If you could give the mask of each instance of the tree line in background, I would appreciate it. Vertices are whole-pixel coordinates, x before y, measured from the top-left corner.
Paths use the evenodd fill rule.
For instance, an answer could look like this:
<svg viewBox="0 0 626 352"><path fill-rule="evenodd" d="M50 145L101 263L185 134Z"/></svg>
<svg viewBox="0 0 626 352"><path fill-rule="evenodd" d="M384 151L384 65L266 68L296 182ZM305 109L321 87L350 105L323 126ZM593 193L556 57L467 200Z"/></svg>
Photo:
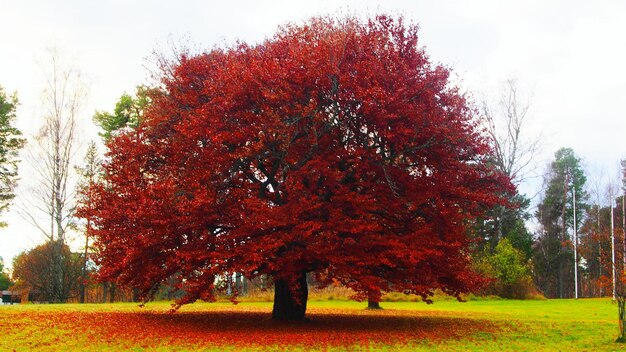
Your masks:
<svg viewBox="0 0 626 352"><path fill-rule="evenodd" d="M578 157L571 148L558 149L544 176L544 186L535 210L529 210L531 200L516 189L500 188L498 196L506 201L491 206L478 217L469 219L468 233L472 240L472 269L488 279L481 287L482 293L511 298L531 298L541 296L556 298L622 296L626 274L626 250L624 193L626 189L626 161L622 162L621 184L597 182L591 185ZM167 298L180 297L173 292L184 288L175 279L185 267L179 263L177 270L152 278L137 265L153 265L138 255L134 273L145 276L137 280L125 280L122 288L113 275L105 275L106 280L97 284L95 278L103 263L93 259L103 247L93 247L94 222L90 215L96 212L104 188L114 186L102 181L107 171L101 165L116 153L100 156L95 143L90 144L81 165L73 165L73 156L76 152L76 122L85 92L77 72L60 66L52 55L51 68L46 77L44 124L34 140L31 161L38 173L39 185L29 199L29 203L20 207L20 214L40 230L46 242L13 258L12 276L7 275L0 260L0 289L14 287L30 290L38 300L49 302L135 300L157 294ZM118 137L118 143L133 143L133 138L154 138L145 147L167 139L142 128L148 109L156 109L178 116L201 105L208 96L200 94L181 105L167 105L162 96L178 94L186 99L195 92L184 90L198 83L193 79L216 80L220 77L207 77L202 65L218 65L212 56L189 61L183 56L182 60L167 67L171 75L177 69L179 77L168 77L170 86L138 87L134 94L122 94L112 112L97 111L93 118L107 147ZM491 150L486 162L512 181L514 187L524 182L540 148L540 137L529 138L528 125L529 103L522 101L515 81L507 81L503 87L501 99L493 106L484 101L479 108L489 138ZM14 125L17 97L0 90L0 213L6 210L13 199L17 175L18 152L26 142ZM269 177L257 177L263 168L273 166L275 161L283 157L280 143L265 138L260 130L259 135L269 149L250 156L248 161L254 168L237 170L248 177L248 181L264 185L258 191L260 199L280 196L273 191L280 185ZM375 281L396 264L369 267L366 262L368 287L347 280L343 283L369 293L358 298L368 299L373 307L381 298L380 285ZM232 294L243 289L242 272L224 273L219 284ZM378 132L358 134L376 122L353 129L345 128L345 139L352 132L361 145L381 143L382 139L370 142ZM371 187L379 187L382 179L389 197L396 197L397 188L384 167ZM336 116L354 114L360 106L331 101L323 110L340 109ZM81 251L71 251L68 238L70 232L84 234ZM308 186L322 199L329 186L320 178ZM351 182L365 182L365 176L358 176L339 165L337 172ZM164 120L150 125L178 138ZM318 132L311 121L302 126L308 136ZM232 60L233 68L257 57L240 58ZM247 262L249 253L238 253L235 259ZM270 92L273 99L285 99L276 95L281 87ZM244 182L226 192L239 192ZM377 144L374 150L393 153ZM530 231L528 223L537 223L537 229ZM364 49L361 60L371 60ZM390 83L370 72L371 78ZM255 84L244 77L238 77L246 84ZM100 194L94 191L96 183L102 187ZM289 288L283 288L282 295L289 296ZM389 159L387 165L391 168L396 159ZM293 168L310 160L293 163ZM395 286L385 286L383 291L392 290ZM252 97L234 95L238 100ZM118 149L118 157L122 158L124 150ZM385 214L385 221L389 220L394 214ZM262 283L268 276L257 277ZM323 271L317 279L325 280Z"/></svg>

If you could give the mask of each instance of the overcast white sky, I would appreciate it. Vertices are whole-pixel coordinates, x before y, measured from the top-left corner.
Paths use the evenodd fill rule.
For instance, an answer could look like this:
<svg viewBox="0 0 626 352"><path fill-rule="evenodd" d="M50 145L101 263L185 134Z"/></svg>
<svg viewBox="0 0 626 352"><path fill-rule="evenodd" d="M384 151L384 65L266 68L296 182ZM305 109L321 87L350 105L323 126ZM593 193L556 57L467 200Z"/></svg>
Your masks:
<svg viewBox="0 0 626 352"><path fill-rule="evenodd" d="M169 37L177 41L187 37L201 49L238 40L257 42L271 35L279 25L325 14L347 14L370 15L382 12L402 15L420 25L421 43L434 61L451 67L463 89L476 97L487 96L494 100L503 81L509 78L517 79L523 92L531 101L532 133L541 133L545 138L542 150L535 161L542 170L558 148L566 146L573 148L591 170L601 170L616 180L619 158L626 158L626 111L626 1L566 1L315 1L169 1L153 0L131 1L92 1L0 0L0 85L10 92L16 91L20 100L17 125L30 139L41 123L41 92L44 80L42 64L46 62L46 48L55 47L63 60L81 71L89 89L89 97L82 109L82 143L97 137L91 118L95 110L111 110L122 92L133 92L135 86L147 80L146 59L155 48L166 47ZM15 208L2 217L10 226L0 230L0 254L8 265L16 253L44 242L38 230L17 216ZM22 164L21 185L18 189L18 198L24 197L33 180L28 166ZM531 196L538 191L538 182L529 182L521 188Z"/></svg>

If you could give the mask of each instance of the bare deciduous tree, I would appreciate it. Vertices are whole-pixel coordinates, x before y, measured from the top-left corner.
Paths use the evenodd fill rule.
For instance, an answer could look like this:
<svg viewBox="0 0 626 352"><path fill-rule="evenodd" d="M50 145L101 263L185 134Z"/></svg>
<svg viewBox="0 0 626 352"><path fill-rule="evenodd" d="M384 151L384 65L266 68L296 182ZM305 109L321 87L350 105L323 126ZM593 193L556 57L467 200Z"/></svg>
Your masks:
<svg viewBox="0 0 626 352"><path fill-rule="evenodd" d="M63 302L67 300L62 266L61 249L66 243L67 232L72 222L75 205L75 194L71 179L72 175L72 161L76 146L76 122L80 106L85 98L86 92L79 72L73 68L66 68L61 65L55 50L50 50L49 61L45 73L45 86L42 97L44 111L42 127L34 138L30 159L38 183L31 195L22 205L20 215L39 229L48 241L55 244L57 255L50 258L55 280L52 280L53 301Z"/></svg>
<svg viewBox="0 0 626 352"><path fill-rule="evenodd" d="M492 161L497 169L508 176L516 186L523 182L536 165L532 165L533 158L540 148L540 136L533 137L529 134L528 115L530 104L522 99L519 91L517 81L510 79L504 82L499 101L495 107L484 99L481 105L482 117L488 134L491 139L493 152ZM489 240L494 247L502 237L512 230L510 225L515 223L512 219L516 218L520 221L525 216L524 212L529 202L525 197L513 193L508 196L512 204L516 204L519 211L511 213L503 206L496 206L493 210L491 215L493 219L493 230L487 231L485 239Z"/></svg>
<svg viewBox="0 0 626 352"><path fill-rule="evenodd" d="M525 180L529 172L533 170L531 163L540 146L540 136L534 137L528 136L528 113L530 106L529 102L524 102L520 96L517 82L511 78L504 83L497 110L484 99L481 107L487 129L493 143L495 163L500 170L511 177L513 183L517 185Z"/></svg>
<svg viewBox="0 0 626 352"><path fill-rule="evenodd" d="M29 159L36 173L38 184L33 190L32 196L27 207L23 206L20 213L30 222L37 227L48 240L53 241L57 240L65 241L67 230L72 220L74 204L74 190L71 186L72 159L75 153L76 141L76 121L79 109L85 97L85 89L78 71L73 68L66 69L60 64L56 53L51 50L49 66L45 73L46 83L42 100L44 109L43 123L35 138ZM42 220L38 213L43 213L48 220Z"/></svg>

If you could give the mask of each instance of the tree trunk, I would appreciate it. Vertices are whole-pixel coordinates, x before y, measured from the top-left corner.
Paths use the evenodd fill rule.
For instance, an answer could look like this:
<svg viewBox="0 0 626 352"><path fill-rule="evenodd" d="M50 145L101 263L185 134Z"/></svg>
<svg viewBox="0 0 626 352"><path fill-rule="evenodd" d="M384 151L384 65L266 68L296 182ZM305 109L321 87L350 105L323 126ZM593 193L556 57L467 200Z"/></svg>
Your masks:
<svg viewBox="0 0 626 352"><path fill-rule="evenodd" d="M79 302L80 303L85 303L86 291L86 286L84 283L84 279L81 279L80 287Z"/></svg>
<svg viewBox="0 0 626 352"><path fill-rule="evenodd" d="M83 263L81 271L81 275L79 289L80 287L79 298L79 303L85 303L86 299L86 292L87 272L87 262L86 258L87 254L87 249L85 249L85 252L83 258Z"/></svg>
<svg viewBox="0 0 626 352"><path fill-rule="evenodd" d="M618 309L619 327L619 335L616 341L622 343L626 343L626 297L618 293L617 298Z"/></svg>
<svg viewBox="0 0 626 352"><path fill-rule="evenodd" d="M243 277L241 273L235 273L235 289L238 295L240 295L242 292L242 277Z"/></svg>
<svg viewBox="0 0 626 352"><path fill-rule="evenodd" d="M103 282L102 284L103 290L102 303L106 303L107 302L108 290L109 285L108 282Z"/></svg>
<svg viewBox="0 0 626 352"><path fill-rule="evenodd" d="M132 291L132 302L139 302L139 289L135 288L133 288Z"/></svg>
<svg viewBox="0 0 626 352"><path fill-rule="evenodd" d="M51 284L52 297L48 298L51 303L66 303L69 295L68 288L65 281L64 273L63 252L62 254L63 247L63 243L61 240L57 240L52 243L52 270L53 280Z"/></svg>
<svg viewBox="0 0 626 352"><path fill-rule="evenodd" d="M273 320L304 320L305 318L306 307L308 296L308 286L305 272L303 272L298 279L294 286L295 287L290 287L287 281L281 279L274 282L275 291L274 300L274 304L272 314Z"/></svg>
<svg viewBox="0 0 626 352"><path fill-rule="evenodd" d="M368 294L368 305L367 309L382 309L379 302L381 297L380 291L370 291Z"/></svg>
<svg viewBox="0 0 626 352"><path fill-rule="evenodd" d="M113 281L112 283L111 281L109 290L110 294L109 303L114 303L115 301L116 285Z"/></svg>
<svg viewBox="0 0 626 352"><path fill-rule="evenodd" d="M557 277L558 275L558 281L557 294L558 298L564 298L564 262L563 264L564 259L563 256L559 256L559 263Z"/></svg>
<svg viewBox="0 0 626 352"><path fill-rule="evenodd" d="M367 309L382 309L382 308L379 303L379 302L368 300L368 305Z"/></svg>
<svg viewBox="0 0 626 352"><path fill-rule="evenodd" d="M89 234L91 226L91 219L88 217L87 222L85 236L85 246L83 256L82 271L80 289L80 303L85 303L86 295L87 272L87 262L89 243Z"/></svg>

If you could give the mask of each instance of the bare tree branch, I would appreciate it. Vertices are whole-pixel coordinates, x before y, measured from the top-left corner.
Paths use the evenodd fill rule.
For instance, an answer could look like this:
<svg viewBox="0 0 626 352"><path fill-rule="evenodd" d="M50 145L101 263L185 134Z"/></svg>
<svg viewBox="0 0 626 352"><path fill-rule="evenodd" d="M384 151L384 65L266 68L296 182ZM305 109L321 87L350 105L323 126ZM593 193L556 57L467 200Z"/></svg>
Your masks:
<svg viewBox="0 0 626 352"><path fill-rule="evenodd" d="M516 80L509 79L504 84L499 103L498 110L495 111L487 101L483 100L481 108L487 131L492 140L494 162L501 171L510 176L514 184L518 185L526 179L528 175L536 166L530 170L533 159L540 147L541 140L540 136L533 137L527 136L529 103L521 100Z"/></svg>
<svg viewBox="0 0 626 352"><path fill-rule="evenodd" d="M76 122L80 107L85 97L86 91L81 80L80 73L74 68L66 69L59 64L58 56L54 50L49 51L49 65L46 72L46 83L42 98L45 110L43 125L34 139L35 143L28 158L35 171L35 175L38 180L38 186L31 190L32 198L22 203L19 213L24 219L42 231L48 240L65 242L67 229L73 220L73 212L75 200L75 194L72 179L73 175L71 165L75 153L76 131ZM50 221L45 226L41 217L35 214L40 213Z"/></svg>

